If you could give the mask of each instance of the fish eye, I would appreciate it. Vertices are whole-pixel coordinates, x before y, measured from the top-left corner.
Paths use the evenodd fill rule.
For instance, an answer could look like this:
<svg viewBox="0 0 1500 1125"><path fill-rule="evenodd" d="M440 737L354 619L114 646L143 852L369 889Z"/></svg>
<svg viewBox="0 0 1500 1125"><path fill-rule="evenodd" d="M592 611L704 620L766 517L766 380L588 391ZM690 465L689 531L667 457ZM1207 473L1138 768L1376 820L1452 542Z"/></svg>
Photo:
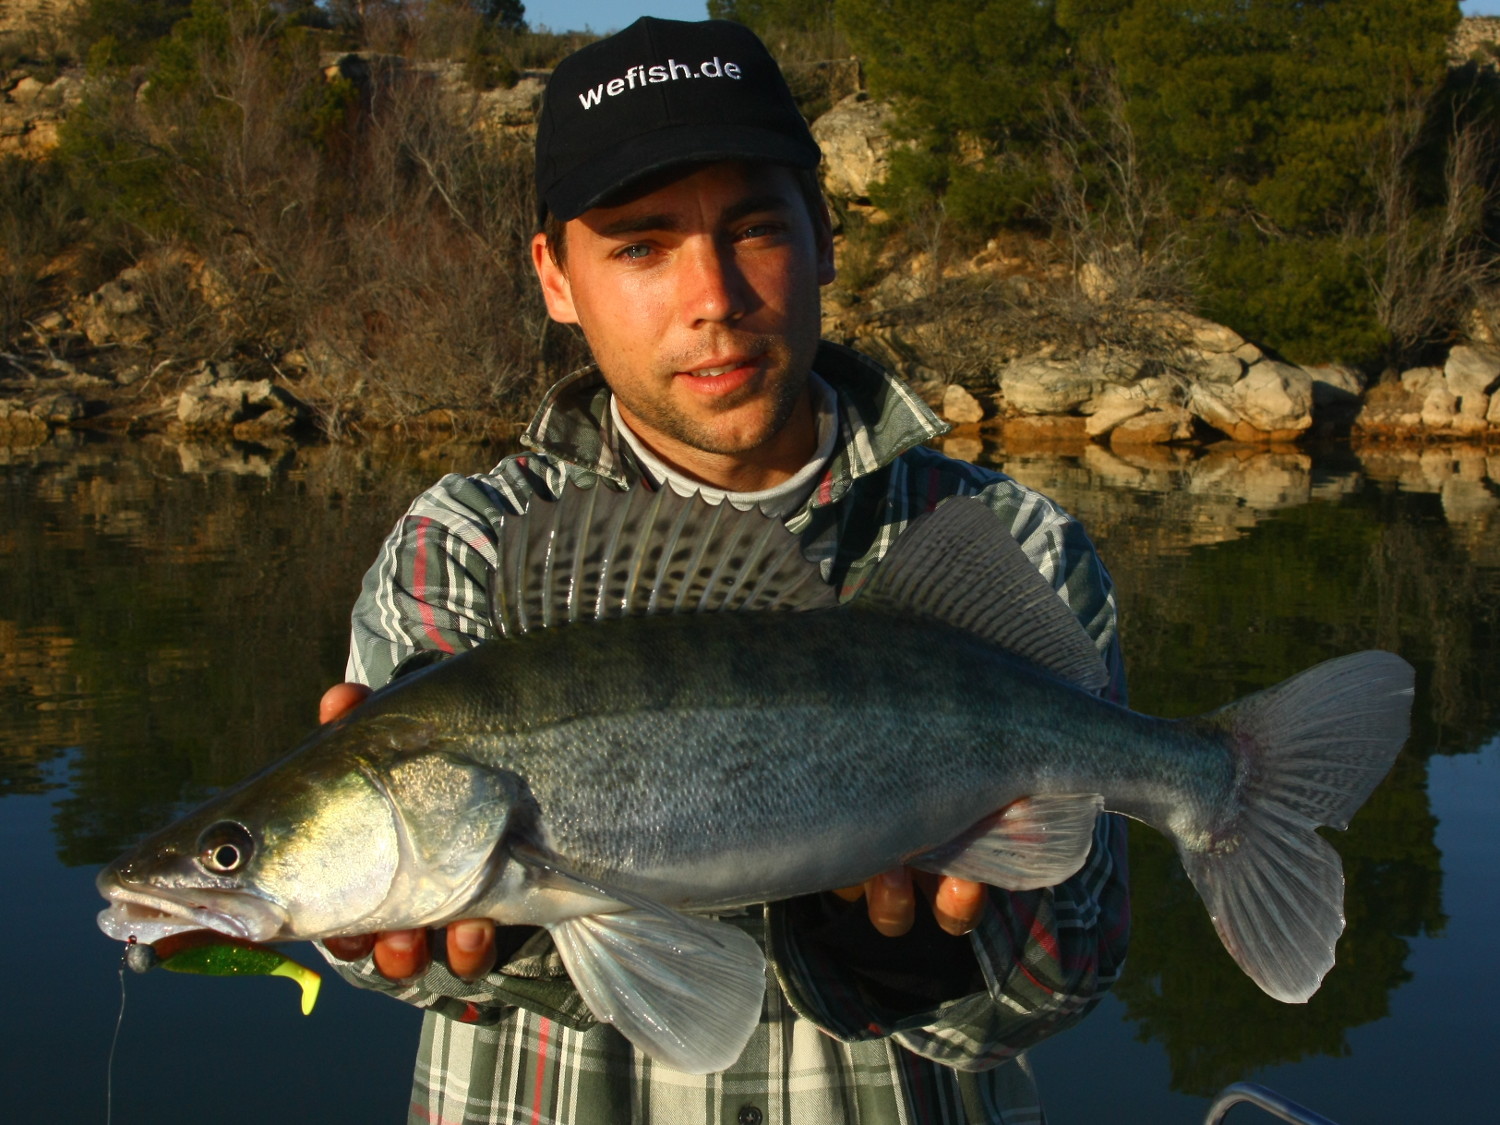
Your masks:
<svg viewBox="0 0 1500 1125"><path fill-rule="evenodd" d="M200 835L198 843L198 863L212 873L228 874L239 870L247 864L253 854L254 842L248 830L237 822L225 821L210 826Z"/></svg>

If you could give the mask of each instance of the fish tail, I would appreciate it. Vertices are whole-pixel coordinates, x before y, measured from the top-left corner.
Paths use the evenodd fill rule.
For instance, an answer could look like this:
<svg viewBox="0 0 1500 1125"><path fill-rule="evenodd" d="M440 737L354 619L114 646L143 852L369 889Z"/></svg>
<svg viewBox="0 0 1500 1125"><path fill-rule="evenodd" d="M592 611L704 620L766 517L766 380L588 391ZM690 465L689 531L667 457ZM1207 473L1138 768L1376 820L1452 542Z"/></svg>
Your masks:
<svg viewBox="0 0 1500 1125"><path fill-rule="evenodd" d="M1227 949L1244 971L1271 996L1286 1002L1306 1002L1334 963L1334 946L1343 929L1343 872L1338 853L1313 830L1321 824L1342 829L1388 771L1409 732L1415 673L1405 661L1388 652L1368 651L1329 661L1197 720L1229 734L1238 752L1235 806L1206 833L1177 838L1179 854Z"/></svg>

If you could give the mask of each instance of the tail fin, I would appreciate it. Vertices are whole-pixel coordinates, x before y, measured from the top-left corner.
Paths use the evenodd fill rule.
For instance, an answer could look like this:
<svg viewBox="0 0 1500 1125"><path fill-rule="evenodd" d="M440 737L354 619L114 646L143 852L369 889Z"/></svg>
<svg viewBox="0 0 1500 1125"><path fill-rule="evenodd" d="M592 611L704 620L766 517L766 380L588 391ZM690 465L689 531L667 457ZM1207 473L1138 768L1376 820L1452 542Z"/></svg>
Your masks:
<svg viewBox="0 0 1500 1125"><path fill-rule="evenodd" d="M1342 829L1388 771L1409 733L1414 674L1409 664L1391 653L1369 651L1332 660L1208 715L1201 720L1229 733L1245 759L1239 765L1241 810L1228 823L1215 827L1205 848L1191 851L1179 840L1179 853L1191 879L1208 908L1219 936L1240 966L1269 995L1286 1002L1306 1002L1334 963L1334 946L1343 929L1343 872L1337 852L1313 830L1321 824Z"/></svg>

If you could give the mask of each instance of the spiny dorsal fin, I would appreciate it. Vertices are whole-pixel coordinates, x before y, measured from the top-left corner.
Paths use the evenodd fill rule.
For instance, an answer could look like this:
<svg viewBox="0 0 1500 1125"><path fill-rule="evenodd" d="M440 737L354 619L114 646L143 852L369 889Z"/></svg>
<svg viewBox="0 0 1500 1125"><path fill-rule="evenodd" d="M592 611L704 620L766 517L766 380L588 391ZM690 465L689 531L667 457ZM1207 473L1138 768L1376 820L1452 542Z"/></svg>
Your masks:
<svg viewBox="0 0 1500 1125"><path fill-rule="evenodd" d="M1072 613L993 512L981 500L955 496L939 504L935 511L917 518L896 540L858 601L921 614L964 629L1088 691L1098 691L1108 683L1108 672L1093 642Z"/></svg>
<svg viewBox="0 0 1500 1125"><path fill-rule="evenodd" d="M822 581L818 567L801 556L799 540L781 522L754 509L742 513L729 504L710 505L697 496L682 498L670 489L617 491L600 485L586 489L567 483L556 502L533 496L526 513L500 517L500 564L491 575L490 617L502 636L568 623L649 614L827 608L837 604L837 593Z"/></svg>

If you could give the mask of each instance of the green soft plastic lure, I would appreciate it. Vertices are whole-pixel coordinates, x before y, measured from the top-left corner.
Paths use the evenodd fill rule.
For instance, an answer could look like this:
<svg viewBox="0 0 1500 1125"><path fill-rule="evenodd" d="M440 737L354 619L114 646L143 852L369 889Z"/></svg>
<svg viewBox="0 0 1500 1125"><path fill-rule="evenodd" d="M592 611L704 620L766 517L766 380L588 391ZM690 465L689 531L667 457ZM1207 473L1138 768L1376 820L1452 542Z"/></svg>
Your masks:
<svg viewBox="0 0 1500 1125"><path fill-rule="evenodd" d="M265 975L286 977L296 982L301 988L301 1009L304 1015L311 1013L318 997L321 981L319 974L268 946L242 941L209 931L191 931L164 939L152 945L133 943L126 951L126 964L139 973L158 967L177 972L216 976Z"/></svg>

